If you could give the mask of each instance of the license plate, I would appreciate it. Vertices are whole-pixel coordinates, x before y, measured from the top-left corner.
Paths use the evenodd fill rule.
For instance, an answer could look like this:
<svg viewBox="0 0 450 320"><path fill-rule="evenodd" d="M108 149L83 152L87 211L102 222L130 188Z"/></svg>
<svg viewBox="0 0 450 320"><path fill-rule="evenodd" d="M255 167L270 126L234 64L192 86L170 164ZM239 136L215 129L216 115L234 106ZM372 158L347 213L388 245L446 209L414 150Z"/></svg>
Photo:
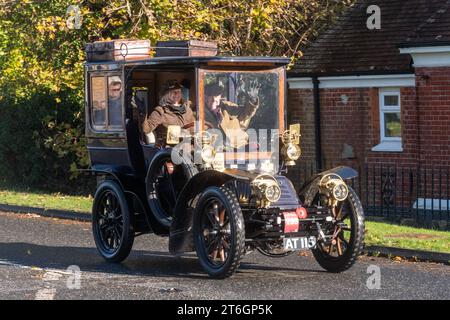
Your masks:
<svg viewBox="0 0 450 320"><path fill-rule="evenodd" d="M309 250L315 248L317 242L316 237L312 236L308 237L287 238L284 238L283 242L284 248L286 250Z"/></svg>

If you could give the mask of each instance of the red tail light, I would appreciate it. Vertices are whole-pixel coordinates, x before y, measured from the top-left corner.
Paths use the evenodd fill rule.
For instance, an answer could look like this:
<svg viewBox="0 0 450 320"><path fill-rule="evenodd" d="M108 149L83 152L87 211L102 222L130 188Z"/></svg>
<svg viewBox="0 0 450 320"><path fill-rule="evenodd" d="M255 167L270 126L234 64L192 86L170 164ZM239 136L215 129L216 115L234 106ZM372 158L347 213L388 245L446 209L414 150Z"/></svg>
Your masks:
<svg viewBox="0 0 450 320"><path fill-rule="evenodd" d="M307 211L304 207L300 207L296 209L296 213L298 218L301 219L306 219L308 215L307 212Z"/></svg>

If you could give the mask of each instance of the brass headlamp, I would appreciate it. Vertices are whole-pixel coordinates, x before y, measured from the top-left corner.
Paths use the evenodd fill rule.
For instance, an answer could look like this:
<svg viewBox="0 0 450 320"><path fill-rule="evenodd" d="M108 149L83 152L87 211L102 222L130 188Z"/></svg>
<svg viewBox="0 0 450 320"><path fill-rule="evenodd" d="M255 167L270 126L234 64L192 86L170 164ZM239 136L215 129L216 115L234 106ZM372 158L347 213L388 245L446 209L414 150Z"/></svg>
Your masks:
<svg viewBox="0 0 450 320"><path fill-rule="evenodd" d="M333 200L341 202L347 199L349 192L347 185L340 176L334 173L330 173L325 175L320 179L319 186L322 190L328 192L330 196Z"/></svg>
<svg viewBox="0 0 450 320"><path fill-rule="evenodd" d="M282 155L285 160L285 166L295 166L295 161L299 159L301 155L301 149L299 145L300 136L299 129L299 125L296 126L291 126L290 129L285 131L282 136L282 140L283 146L281 150ZM298 130L296 127L298 126Z"/></svg>
<svg viewBox="0 0 450 320"><path fill-rule="evenodd" d="M257 195L258 199L262 202L260 204L264 207L276 202L280 199L281 195L281 189L276 178L269 174L261 174L254 179L251 184L253 192L252 193Z"/></svg>
<svg viewBox="0 0 450 320"><path fill-rule="evenodd" d="M213 145L213 139L212 135L208 132L206 131L202 131L197 134L195 138L196 140L196 144L200 146L201 146L201 157L205 165L205 167L211 167L211 166L214 161L216 154L216 150Z"/></svg>

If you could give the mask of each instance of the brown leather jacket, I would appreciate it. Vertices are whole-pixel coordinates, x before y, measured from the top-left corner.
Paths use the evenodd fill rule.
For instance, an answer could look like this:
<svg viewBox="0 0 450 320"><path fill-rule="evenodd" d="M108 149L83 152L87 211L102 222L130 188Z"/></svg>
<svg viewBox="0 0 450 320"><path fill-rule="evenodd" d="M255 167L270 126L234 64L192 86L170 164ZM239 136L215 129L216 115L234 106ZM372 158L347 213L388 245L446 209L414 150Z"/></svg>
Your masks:
<svg viewBox="0 0 450 320"><path fill-rule="evenodd" d="M147 134L154 132L157 142L165 141L167 132L168 125L178 125L182 127L187 124L191 123L195 121L195 117L193 112L191 108L191 102L189 101L185 103L184 102L185 112L183 113L176 111L168 106L157 106L151 114L144 120L142 124L143 132Z"/></svg>

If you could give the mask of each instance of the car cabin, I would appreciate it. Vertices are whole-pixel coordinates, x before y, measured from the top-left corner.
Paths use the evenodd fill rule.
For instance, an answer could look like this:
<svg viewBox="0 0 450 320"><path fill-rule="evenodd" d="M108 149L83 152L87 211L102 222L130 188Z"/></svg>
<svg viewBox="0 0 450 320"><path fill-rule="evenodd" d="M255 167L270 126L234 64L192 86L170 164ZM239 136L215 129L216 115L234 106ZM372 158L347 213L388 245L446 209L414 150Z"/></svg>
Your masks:
<svg viewBox="0 0 450 320"><path fill-rule="evenodd" d="M116 170L122 174L144 176L149 164L147 160L162 147L148 140L142 131L142 122L158 105L162 86L168 80L176 80L183 85L183 98L192 102L191 107L202 130L204 126L204 86L214 78L222 82L226 87L228 99L238 99L237 95L239 90L236 78L255 77L264 82L264 96L261 100L263 109L255 122L257 128L266 128L273 127L283 131L285 124L285 66L290 60L286 58L258 57L230 57L210 55L198 56L175 56L167 48L164 52L173 55L151 57L140 54L136 56L124 54L118 58L113 55L94 59L87 53L88 60L85 64L85 84L86 128L87 146L92 167L96 170Z"/></svg>

